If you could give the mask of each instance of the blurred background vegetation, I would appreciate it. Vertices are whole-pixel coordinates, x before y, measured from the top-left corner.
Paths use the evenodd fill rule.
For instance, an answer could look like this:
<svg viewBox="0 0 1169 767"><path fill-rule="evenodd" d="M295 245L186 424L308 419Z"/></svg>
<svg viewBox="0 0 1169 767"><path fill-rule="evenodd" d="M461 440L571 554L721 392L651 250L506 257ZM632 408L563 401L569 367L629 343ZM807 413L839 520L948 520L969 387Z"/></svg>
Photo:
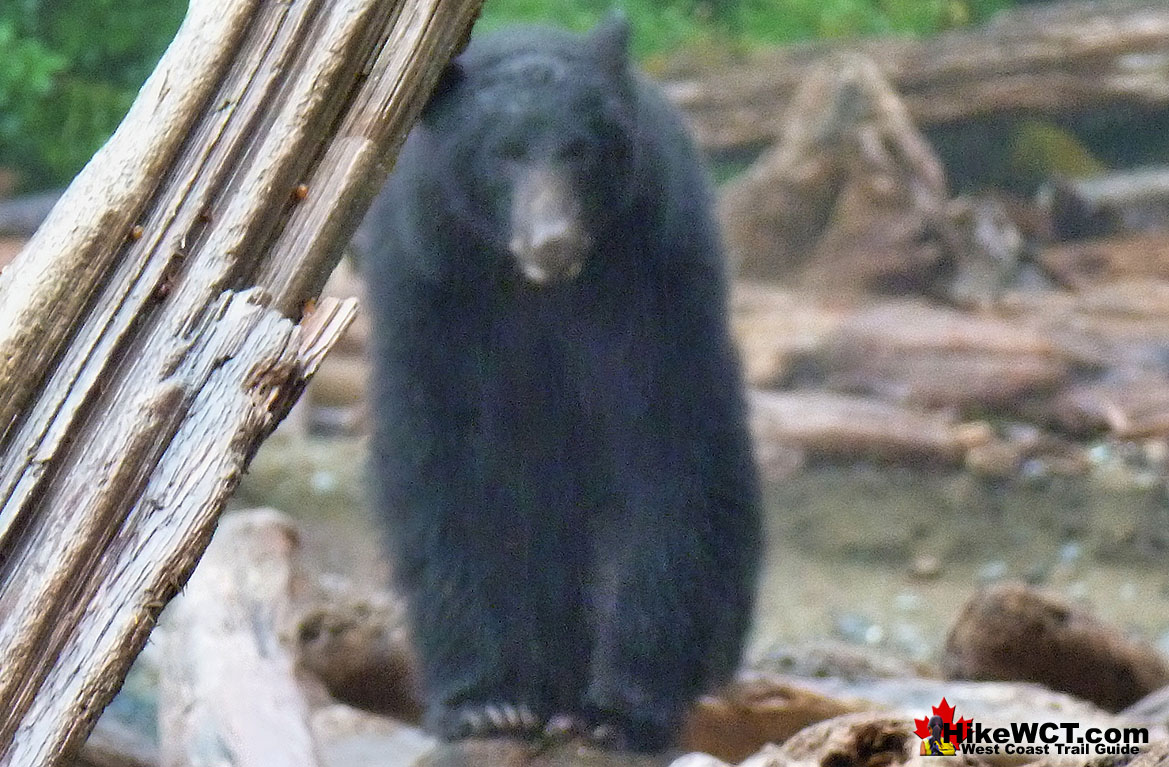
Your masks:
<svg viewBox="0 0 1169 767"><path fill-rule="evenodd" d="M186 9L186 0L6 0L0 4L0 166L16 172L22 192L59 186L68 181L112 132L177 29ZM689 47L747 49L799 40L880 34L926 35L957 26L979 22L1019 0L625 0L621 4L635 29L636 54L643 60ZM551 22L582 30L590 27L614 5L610 0L487 0L479 28L488 29L514 22Z"/></svg>

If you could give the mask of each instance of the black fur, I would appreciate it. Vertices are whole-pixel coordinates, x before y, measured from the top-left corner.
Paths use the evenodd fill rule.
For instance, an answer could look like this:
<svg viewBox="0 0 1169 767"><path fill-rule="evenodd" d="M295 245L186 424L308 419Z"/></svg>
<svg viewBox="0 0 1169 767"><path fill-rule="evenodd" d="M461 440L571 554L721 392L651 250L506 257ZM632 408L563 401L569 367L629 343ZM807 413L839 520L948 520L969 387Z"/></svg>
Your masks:
<svg viewBox="0 0 1169 767"><path fill-rule="evenodd" d="M687 702L736 668L752 604L759 543L756 476L747 436L738 360L728 336L724 267L712 215L708 179L676 115L658 91L628 70L624 25L616 21L583 38L550 30L523 30L473 43L453 66L400 155L394 174L365 221L376 245L365 262L374 329L372 472L376 503L388 522L397 580L409 601L428 697L428 725L444 737L497 733L530 735L555 718L615 732L615 745L655 751L671 743ZM509 248L509 213L516 172L541 162L569 178L591 246L575 280L534 286L520 276Z"/></svg>

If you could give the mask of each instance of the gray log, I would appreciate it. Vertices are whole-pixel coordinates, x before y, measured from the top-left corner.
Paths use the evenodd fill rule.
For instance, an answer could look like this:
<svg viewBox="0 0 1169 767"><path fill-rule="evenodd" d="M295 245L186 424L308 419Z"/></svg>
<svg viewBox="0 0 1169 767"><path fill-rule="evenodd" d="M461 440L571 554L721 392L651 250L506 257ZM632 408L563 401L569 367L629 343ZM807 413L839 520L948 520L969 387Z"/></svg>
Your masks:
<svg viewBox="0 0 1169 767"><path fill-rule="evenodd" d="M747 60L711 70L671 72L666 75L668 95L683 109L702 146L714 151L765 146L776 141L788 103L813 68L842 50L857 51L872 59L903 97L915 122L922 128L1012 111L1063 115L1071 111L1123 106L1164 108L1169 105L1169 5L1160 0L1093 0L1085 2L1062 2L1004 12L983 28L950 32L927 40L892 38L793 46L753 56Z"/></svg>

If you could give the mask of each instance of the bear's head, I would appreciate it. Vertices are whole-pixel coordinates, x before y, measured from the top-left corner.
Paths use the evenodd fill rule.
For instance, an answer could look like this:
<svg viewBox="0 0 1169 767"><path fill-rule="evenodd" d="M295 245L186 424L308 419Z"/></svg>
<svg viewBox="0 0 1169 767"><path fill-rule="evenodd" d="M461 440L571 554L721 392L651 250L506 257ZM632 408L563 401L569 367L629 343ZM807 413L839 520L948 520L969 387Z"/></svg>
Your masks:
<svg viewBox="0 0 1169 767"><path fill-rule="evenodd" d="M443 185L442 199L451 214L487 246L487 250L514 263L515 271L532 283L543 284L573 279L585 266L591 253L610 235L608 225L627 204L634 166L637 90L628 57L628 25L622 17L612 17L584 37L549 29L516 30L476 41L447 68L419 123L432 162Z"/></svg>

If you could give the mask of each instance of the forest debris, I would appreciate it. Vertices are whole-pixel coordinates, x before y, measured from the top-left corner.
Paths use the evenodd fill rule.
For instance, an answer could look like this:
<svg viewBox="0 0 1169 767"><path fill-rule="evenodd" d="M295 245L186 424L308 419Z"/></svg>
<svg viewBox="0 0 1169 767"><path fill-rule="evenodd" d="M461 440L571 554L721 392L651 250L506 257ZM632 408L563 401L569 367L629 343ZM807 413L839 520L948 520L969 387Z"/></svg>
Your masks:
<svg viewBox="0 0 1169 767"><path fill-rule="evenodd" d="M913 726L910 720L881 714L861 713L835 718L806 728L778 748L770 747L743 763L741 767L785 767L799 765L806 767L888 767L905 763L911 760L916 751L919 740L913 733Z"/></svg>
<svg viewBox="0 0 1169 767"><path fill-rule="evenodd" d="M702 696L689 712L680 740L681 748L708 753L729 761L739 761L756 752L767 743L784 741L808 725L847 713L863 710L863 705L832 699L792 684L787 679L773 675L756 672L743 674L715 694Z"/></svg>
<svg viewBox="0 0 1169 767"><path fill-rule="evenodd" d="M987 311L996 305L1005 289L1020 280L1028 251L1027 237L1034 228L1047 225L1030 205L1005 195L983 194L954 198L947 203L945 214L946 227L945 256L933 289L940 297L957 306Z"/></svg>
<svg viewBox="0 0 1169 767"><path fill-rule="evenodd" d="M895 37L790 46L738 60L725 67L679 70L667 74L667 93L682 110L699 141L710 152L767 146L782 137L781 117L789 111L799 89L823 63L844 48L871 58L904 98L913 120L925 126L959 122L1007 112L1066 117L1070 104L1088 110L1140 105L1152 107L1169 105L1169 8L1160 0L1117 0L1031 4L997 13L992 22L982 27L953 31L922 40Z"/></svg>
<svg viewBox="0 0 1169 767"><path fill-rule="evenodd" d="M1009 413L1028 397L1048 393L1071 381L1072 362L1044 333L988 316L963 313L912 300L887 301L860 311L843 322L815 357L816 380L831 389L871 394L891 402L921 408L952 408L964 413L1000 408Z"/></svg>
<svg viewBox="0 0 1169 767"><path fill-rule="evenodd" d="M737 262L740 275L752 279L785 280L823 292L856 292L909 285L927 284L941 256L929 233L940 224L947 191L942 167L921 134L913 127L899 99L871 61L859 56L840 56L810 74L783 120L783 141L758 160L748 172L725 187L720 196L719 213L733 261Z"/></svg>
<svg viewBox="0 0 1169 767"><path fill-rule="evenodd" d="M1119 281L1087 287L1074 294L1061 291L1015 291L1004 295L996 309L1003 322L1019 331L1033 332L1043 336L1065 357L1115 375L1141 371L1166 371L1167 365L1165 350L1169 332L1169 281L1145 280Z"/></svg>
<svg viewBox="0 0 1169 767"><path fill-rule="evenodd" d="M819 347L853 309L829 304L775 285L739 281L733 285L731 293L732 306L731 325L736 342L741 352L747 385L762 387L775 386L794 373L793 366L804 356Z"/></svg>
<svg viewBox="0 0 1169 767"><path fill-rule="evenodd" d="M911 677L843 680L835 677L789 678L790 683L845 702L863 702L868 709L910 717L920 717L944 697L961 703L958 715L987 723L1058 721L1079 721L1085 726L1109 727L1124 724L1158 724L1147 719L1124 719L1104 711L1094 704L1033 683L998 681L965 681ZM1167 737L1164 726L1160 725L1151 732L1151 737Z"/></svg>
<svg viewBox="0 0 1169 767"><path fill-rule="evenodd" d="M899 356L915 352L965 354L970 353L1019 357L1061 357L1059 347L1042 331L992 316L957 311L916 299L900 299L876 303L848 318L839 328L832 342L840 354L854 356L873 354Z"/></svg>
<svg viewBox="0 0 1169 767"><path fill-rule="evenodd" d="M1142 749L1141 753L1134 758L1129 762L1127 767L1165 767L1169 762L1169 743L1162 741L1153 743L1147 747Z"/></svg>
<svg viewBox="0 0 1169 767"><path fill-rule="evenodd" d="M926 414L893 404L821 390L753 391L750 397L752 429L757 445L764 446L774 444L798 447L813 455L855 459L902 460L926 463L956 464L960 462L967 446L963 429L950 418L942 415Z"/></svg>
<svg viewBox="0 0 1169 767"><path fill-rule="evenodd" d="M1016 583L994 585L974 595L964 608L946 640L943 669L948 677L956 679L1033 681L1093 702L1110 711L1118 711L1169 682L1169 665L1153 647L1128 639L1118 630L1081 609L1047 593Z"/></svg>
<svg viewBox="0 0 1169 767"><path fill-rule="evenodd" d="M1112 235L1128 235L1153 231L1165 232L1169 227L1169 167L1160 166L1107 172L1083 178L1056 178L1041 188L1037 200L1052 222L1052 233L1056 240L1063 241Z"/></svg>
<svg viewBox="0 0 1169 767"><path fill-rule="evenodd" d="M878 355L868 358L834 358L823 382L832 389L870 394L892 402L925 409L953 408L967 417L995 410L999 414L1015 412L1028 398L1052 392L1069 381L1071 372L1067 363L1054 357L1020 356L974 352L945 355L918 352L899 359L891 355Z"/></svg>

